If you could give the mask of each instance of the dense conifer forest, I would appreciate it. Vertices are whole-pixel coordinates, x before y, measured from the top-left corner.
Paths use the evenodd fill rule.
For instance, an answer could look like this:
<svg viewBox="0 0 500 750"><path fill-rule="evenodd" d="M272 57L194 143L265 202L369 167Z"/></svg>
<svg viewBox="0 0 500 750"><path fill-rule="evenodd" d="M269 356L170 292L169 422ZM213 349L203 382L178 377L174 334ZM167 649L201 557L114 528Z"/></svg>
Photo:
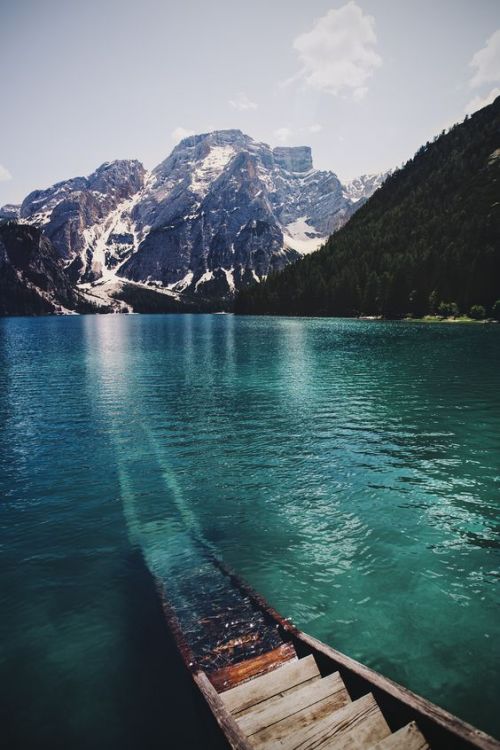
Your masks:
<svg viewBox="0 0 500 750"><path fill-rule="evenodd" d="M309 315L402 317L432 315L452 316L467 314L474 318L500 316L500 275L500 100L500 96L493 103L423 146L410 161L391 175L384 184L339 232L332 236L319 251L268 277L267 281L242 291L236 299L235 308L238 313Z"/></svg>

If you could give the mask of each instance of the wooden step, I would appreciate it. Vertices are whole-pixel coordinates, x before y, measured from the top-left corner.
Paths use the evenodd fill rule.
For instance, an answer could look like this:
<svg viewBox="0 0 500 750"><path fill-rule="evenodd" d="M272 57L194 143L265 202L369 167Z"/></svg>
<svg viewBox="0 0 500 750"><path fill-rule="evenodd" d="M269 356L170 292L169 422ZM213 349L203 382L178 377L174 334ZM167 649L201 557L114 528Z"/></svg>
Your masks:
<svg viewBox="0 0 500 750"><path fill-rule="evenodd" d="M282 645L270 651L255 657L241 661L229 666L220 669L210 674L209 679L212 684L218 692L229 690L237 685L278 668L283 664L292 659L297 659L296 651L292 643L283 643Z"/></svg>
<svg viewBox="0 0 500 750"><path fill-rule="evenodd" d="M299 717L316 706L320 706L331 712L345 706L350 700L344 684L338 672L326 677L307 684L292 692L279 696L275 696L255 706L243 716L237 718L238 726L246 736L250 737L258 732L269 729L274 725L284 721L290 723L293 717Z"/></svg>
<svg viewBox="0 0 500 750"><path fill-rule="evenodd" d="M221 697L229 711L238 718L254 706L275 697L279 697L300 687L304 684L320 679L320 673L314 658L312 654L302 659L292 660L275 670L221 693Z"/></svg>
<svg viewBox="0 0 500 750"><path fill-rule="evenodd" d="M276 748L283 750L364 750L390 735L390 730L372 695L368 694L338 710L331 710L327 699L251 736L249 740L256 748L270 750Z"/></svg>
<svg viewBox="0 0 500 750"><path fill-rule="evenodd" d="M429 750L429 746L425 739L418 728L414 721L410 723L383 740L372 746L370 750Z"/></svg>

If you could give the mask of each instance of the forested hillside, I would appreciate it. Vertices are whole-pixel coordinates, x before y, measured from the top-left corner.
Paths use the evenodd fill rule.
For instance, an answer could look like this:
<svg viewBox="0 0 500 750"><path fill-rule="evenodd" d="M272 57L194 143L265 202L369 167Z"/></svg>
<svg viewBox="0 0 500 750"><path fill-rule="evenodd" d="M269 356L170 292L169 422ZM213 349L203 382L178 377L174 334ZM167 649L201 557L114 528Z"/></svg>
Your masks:
<svg viewBox="0 0 500 750"><path fill-rule="evenodd" d="M421 148L412 160L391 175L384 184L339 232L332 236L321 250L268 277L267 281L240 292L235 306L236 312L303 315L380 315L388 317L419 316L440 312L469 313L472 306L483 306L486 314L491 314L496 300L500 299L500 97L491 104Z"/></svg>

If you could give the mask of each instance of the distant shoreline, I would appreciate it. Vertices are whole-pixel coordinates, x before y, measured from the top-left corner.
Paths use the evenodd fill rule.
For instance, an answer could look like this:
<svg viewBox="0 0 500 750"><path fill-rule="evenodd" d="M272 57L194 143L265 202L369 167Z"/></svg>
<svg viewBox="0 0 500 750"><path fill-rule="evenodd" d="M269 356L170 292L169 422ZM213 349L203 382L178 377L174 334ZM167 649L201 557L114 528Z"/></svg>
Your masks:
<svg viewBox="0 0 500 750"><path fill-rule="evenodd" d="M478 320L465 316L443 318L436 316L426 316L418 318L407 317L401 318L377 316L346 316L324 315L297 315L289 313L254 313L250 314L244 313L236 313L231 310L182 310L160 311L155 310L133 311L81 312L56 310L54 311L35 314L31 313L0 314L0 320L11 318L51 318L58 317L62 318L75 317L100 317L115 316L120 317L132 315L224 315L240 317L254 317L263 318L281 317L294 319L298 318L332 320L349 320L367 322L392 322L437 324L441 323L448 324L498 324L500 321L490 318Z"/></svg>
<svg viewBox="0 0 500 750"><path fill-rule="evenodd" d="M432 323L440 323L455 324L459 323L470 324L477 324L498 323L498 321L491 319L481 319L479 320L471 318L467 316L451 317L444 318L437 316L425 316L421 318L403 318L407 322Z"/></svg>
<svg viewBox="0 0 500 750"><path fill-rule="evenodd" d="M359 316L357 320L367 321L384 322L395 321L415 323L429 323L434 324L438 323L453 324L497 324L499 321L490 318L478 320L465 316L443 318L438 316L427 316L416 318L411 317L399 318L388 318L381 316Z"/></svg>

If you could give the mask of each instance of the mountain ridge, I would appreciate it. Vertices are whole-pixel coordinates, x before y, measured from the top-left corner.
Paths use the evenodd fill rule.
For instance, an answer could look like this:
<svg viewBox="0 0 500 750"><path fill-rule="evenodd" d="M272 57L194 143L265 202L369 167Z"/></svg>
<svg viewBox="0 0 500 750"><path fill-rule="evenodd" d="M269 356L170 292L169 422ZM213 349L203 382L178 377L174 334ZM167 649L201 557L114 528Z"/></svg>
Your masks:
<svg viewBox="0 0 500 750"><path fill-rule="evenodd" d="M38 228L19 224L12 220L0 222L0 315L40 315L58 313L67 314L78 309L83 312L91 312L91 306L85 303L73 287L53 246Z"/></svg>
<svg viewBox="0 0 500 750"><path fill-rule="evenodd" d="M378 185L373 176L358 179L356 190L344 186L333 172L314 169L310 146L272 148L234 129L205 133L184 138L161 163L148 173L138 160L119 160L104 163L90 175L61 181L43 190L32 191L19 206L19 222L36 225L50 240L63 260L71 280L86 292L92 284L115 283L117 278L182 294L216 298L232 297L237 290L256 280L261 280L305 254L315 250L354 213ZM18 209L12 205L0 208L0 217L14 218Z"/></svg>
<svg viewBox="0 0 500 750"><path fill-rule="evenodd" d="M475 316L492 314L500 295L500 96L495 101L421 147L414 157L388 177L382 186L342 229L331 237L321 250L269 278L261 286L241 291L234 307L239 313L349 316L364 315L396 318L408 315L418 317L448 310L455 310Z"/></svg>

